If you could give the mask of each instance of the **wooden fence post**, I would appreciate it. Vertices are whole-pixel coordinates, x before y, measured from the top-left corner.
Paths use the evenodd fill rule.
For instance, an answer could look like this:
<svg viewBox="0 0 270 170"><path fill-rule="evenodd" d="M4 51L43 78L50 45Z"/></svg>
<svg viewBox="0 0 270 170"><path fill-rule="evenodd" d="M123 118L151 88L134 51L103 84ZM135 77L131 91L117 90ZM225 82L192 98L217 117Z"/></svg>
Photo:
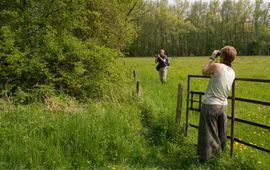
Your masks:
<svg viewBox="0 0 270 170"><path fill-rule="evenodd" d="M176 126L178 127L180 124L181 119L182 107L182 101L183 91L183 87L181 83L179 83L178 86L178 94L177 99L176 114Z"/></svg>
<svg viewBox="0 0 270 170"><path fill-rule="evenodd" d="M136 78L136 72L137 71L133 70L133 77Z"/></svg>
<svg viewBox="0 0 270 170"><path fill-rule="evenodd" d="M140 81L138 79L136 82L136 96L140 96Z"/></svg>

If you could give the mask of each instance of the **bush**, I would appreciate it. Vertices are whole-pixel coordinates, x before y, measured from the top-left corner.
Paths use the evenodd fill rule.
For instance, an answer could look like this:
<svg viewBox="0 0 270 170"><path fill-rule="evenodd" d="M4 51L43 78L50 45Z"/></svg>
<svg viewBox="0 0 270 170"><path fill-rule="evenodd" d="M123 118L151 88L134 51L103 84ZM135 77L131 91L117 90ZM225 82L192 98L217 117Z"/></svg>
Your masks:
<svg viewBox="0 0 270 170"><path fill-rule="evenodd" d="M10 50L3 52L0 62L1 68L1 82L3 82L0 87L1 95L11 96L15 99L14 101L21 103L27 103L39 100L49 95L64 93L81 100L85 100L89 98L100 98L106 94L106 90L110 82L117 81L120 72L116 66L116 60L121 54L115 50L110 49L96 45L92 42L87 41L85 42L78 39L72 36L67 35L58 37L52 30L48 29L43 41L38 42L42 44L43 48L34 49L28 48L23 52L16 47L15 42L8 27L3 27L1 31L0 44L0 48L10 48Z"/></svg>
<svg viewBox="0 0 270 170"><path fill-rule="evenodd" d="M117 65L116 58L123 56L119 51L128 43L132 41L136 32L136 28L133 21L128 21L128 17L121 17L127 14L129 7L133 3L132 1L115 3L99 1L64 1L60 0L50 1L34 1L1 1L0 14L0 97L10 98L15 102L24 104L43 100L49 96L62 94L63 93L83 101L90 99L98 99L102 98L110 93L109 88L111 83L118 81L118 77L122 72Z"/></svg>

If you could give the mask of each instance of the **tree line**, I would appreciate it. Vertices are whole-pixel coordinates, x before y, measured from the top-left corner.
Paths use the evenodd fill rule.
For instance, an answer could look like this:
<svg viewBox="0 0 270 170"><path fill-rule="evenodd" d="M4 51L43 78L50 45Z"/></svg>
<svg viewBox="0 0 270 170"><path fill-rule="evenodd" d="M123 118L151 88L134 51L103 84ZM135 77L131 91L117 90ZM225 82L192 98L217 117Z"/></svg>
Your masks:
<svg viewBox="0 0 270 170"><path fill-rule="evenodd" d="M210 2L196 1L192 3L186 0L176 0L174 4L169 4L167 0L159 0L155 1L147 1L143 7L144 14L137 22L140 29L136 39L127 51L130 56L152 56L158 49L162 48L166 49L167 53L172 56L207 55L213 50L228 44L232 45L236 47L240 55L270 55L270 2L265 2L262 0L257 0L253 1L249 0L226 0L222 1L216 0L211 0Z"/></svg>

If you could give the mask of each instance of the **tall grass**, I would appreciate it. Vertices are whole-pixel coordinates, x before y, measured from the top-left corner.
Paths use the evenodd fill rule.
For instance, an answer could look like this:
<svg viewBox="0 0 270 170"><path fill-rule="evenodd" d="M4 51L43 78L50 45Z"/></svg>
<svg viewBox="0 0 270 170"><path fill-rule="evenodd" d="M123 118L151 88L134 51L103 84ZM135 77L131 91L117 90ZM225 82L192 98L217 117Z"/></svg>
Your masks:
<svg viewBox="0 0 270 170"><path fill-rule="evenodd" d="M0 150L0 169L53 169L57 168L64 169L69 169L102 167L109 163L117 164L118 162L133 161L138 161L144 157L146 151L144 146L145 141L143 137L139 134L141 127L139 116L139 112L136 107L131 107L127 105L114 108L113 106L102 103L95 103L88 106L84 111L76 112L69 112L44 110L45 106L41 106L36 104L31 106L13 106L8 108L5 106L1 105L2 111L0 117L0 123L1 127L0 136L1 145Z"/></svg>

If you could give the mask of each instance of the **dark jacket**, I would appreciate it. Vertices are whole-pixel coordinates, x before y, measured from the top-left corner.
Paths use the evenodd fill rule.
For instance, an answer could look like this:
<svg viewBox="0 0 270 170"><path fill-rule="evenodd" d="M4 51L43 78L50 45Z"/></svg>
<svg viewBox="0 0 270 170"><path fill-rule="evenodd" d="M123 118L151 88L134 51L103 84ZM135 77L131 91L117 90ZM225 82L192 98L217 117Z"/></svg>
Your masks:
<svg viewBox="0 0 270 170"><path fill-rule="evenodd" d="M166 60L165 61L161 60L158 56L157 61L158 63L157 68L160 68L156 70L160 70L159 69L167 66L169 66L169 61L167 55L162 56L164 57L160 57Z"/></svg>

